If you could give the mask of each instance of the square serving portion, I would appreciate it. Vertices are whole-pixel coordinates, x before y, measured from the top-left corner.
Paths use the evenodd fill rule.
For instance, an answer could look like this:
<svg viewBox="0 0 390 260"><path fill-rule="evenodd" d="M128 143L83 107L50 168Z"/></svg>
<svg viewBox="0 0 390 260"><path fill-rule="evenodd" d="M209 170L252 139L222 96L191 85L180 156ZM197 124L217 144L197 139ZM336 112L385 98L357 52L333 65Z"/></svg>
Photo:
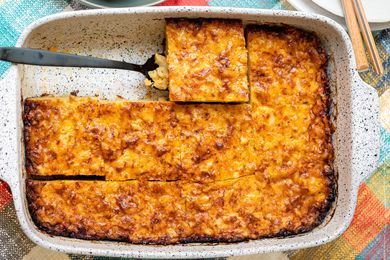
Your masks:
<svg viewBox="0 0 390 260"><path fill-rule="evenodd" d="M169 77L169 96L171 101L200 102L245 102L249 101L249 91L247 77L247 52L245 46L244 30L242 22L237 20L199 19L168 19L166 27L167 53L167 57Z"/></svg>

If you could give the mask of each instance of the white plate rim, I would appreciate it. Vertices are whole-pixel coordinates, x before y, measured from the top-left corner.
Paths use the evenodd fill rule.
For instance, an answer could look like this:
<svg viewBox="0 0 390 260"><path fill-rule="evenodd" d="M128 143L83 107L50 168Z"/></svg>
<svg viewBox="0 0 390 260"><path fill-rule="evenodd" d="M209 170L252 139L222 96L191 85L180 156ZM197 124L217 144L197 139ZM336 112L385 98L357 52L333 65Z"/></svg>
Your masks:
<svg viewBox="0 0 390 260"><path fill-rule="evenodd" d="M326 16L334 20L338 23L341 24L346 30L346 24L344 18L334 14L328 11L317 5L313 2L310 0L287 0L288 3L297 10L300 11L319 14ZM385 29L390 28L390 22L385 22L383 23L369 23L371 30L376 31Z"/></svg>
<svg viewBox="0 0 390 260"><path fill-rule="evenodd" d="M372 16L372 12L375 8L377 14L377 9L383 7L378 4L379 3L373 4L368 4L373 2L373 0L368 0L364 1L361 1L363 6L367 8L366 10L370 9L371 13L371 14L367 11L366 13L368 22L373 23L385 23L390 22L390 17L389 13L386 12L386 16L378 16L374 17ZM319 0L312 0L315 4L324 9L338 16L343 17L344 17L343 9L342 5L341 0L325 0L327 1ZM387 7L385 3L383 8L387 8L388 6ZM390 1L387 5L388 5L390 6ZM386 1L384 0L380 0L384 2Z"/></svg>

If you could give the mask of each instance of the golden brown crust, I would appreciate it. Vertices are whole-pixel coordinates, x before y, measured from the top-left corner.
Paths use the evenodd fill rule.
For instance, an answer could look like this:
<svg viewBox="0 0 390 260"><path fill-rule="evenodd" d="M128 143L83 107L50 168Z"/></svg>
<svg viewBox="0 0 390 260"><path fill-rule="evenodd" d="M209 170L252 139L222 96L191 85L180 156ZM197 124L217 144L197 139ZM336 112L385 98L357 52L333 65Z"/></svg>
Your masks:
<svg viewBox="0 0 390 260"><path fill-rule="evenodd" d="M273 184L272 188L267 188L252 175L231 180L205 184L176 182L151 182L129 181L122 182L84 181L41 181L31 180L27 181L29 208L35 222L40 228L51 234L86 239L99 239L118 240L136 243L166 244L208 241L223 241L230 242L272 236L291 234L309 230L322 220L322 214L329 201L318 200L318 195L310 193L306 194L279 192L281 187L285 190L300 190L299 185L283 181Z"/></svg>
<svg viewBox="0 0 390 260"><path fill-rule="evenodd" d="M250 152L250 140L252 139L251 114L251 105L224 105L210 104L188 105L174 105L174 114L177 120L177 130L180 142L180 169L183 174L183 180L188 180L198 182L204 182L208 180L224 180L249 175L254 173L254 154Z"/></svg>
<svg viewBox="0 0 390 260"><path fill-rule="evenodd" d="M207 182L217 180L222 180L252 174L254 169L254 154L247 149L252 134L250 122L250 105L175 104L170 102L135 102L123 100L111 101L100 101L95 98L80 98L71 96L67 98L47 98L28 99L25 103L24 117L27 166L27 172L32 175L48 176L53 175L79 176L86 175L103 176L108 180L127 180L136 179L159 180L187 180Z"/></svg>
<svg viewBox="0 0 390 260"><path fill-rule="evenodd" d="M67 98L42 98L26 100L24 116L27 168L28 174L45 176L52 175L85 175L104 176L108 179L121 180L140 178L147 172L148 179L178 180L178 173L175 169L179 160L177 153L173 148L169 158L166 151L170 151L172 144L175 140L171 138L173 130L170 128L172 103L134 102L119 100L117 102L99 101L95 98L77 98L71 96Z"/></svg>
<svg viewBox="0 0 390 260"><path fill-rule="evenodd" d="M179 104L168 102L101 101L91 98L48 98L28 99L25 104L24 118L25 128L27 171L30 175L100 175L111 180L138 180L121 182L59 181L28 181L27 188L31 214L39 227L51 234L90 239L107 239L128 241L134 243L149 243L164 244L194 242L229 242L301 233L310 230L321 223L334 197L335 187L333 168L332 130L328 112L330 104L326 73L326 57L317 38L309 33L287 26L248 26L247 39L250 67L251 104ZM136 212L128 209L116 213L117 204L132 198L142 204ZM166 194L166 201L160 201L152 191L154 184ZM134 221L128 226L117 217L133 219L142 216L146 223ZM124 199L109 200L118 193L122 194ZM171 182L151 182L147 180L176 180ZM154 214L158 214L160 220L155 224ZM177 217L171 218L172 210ZM158 207L158 212L149 210ZM88 211L82 210L88 204Z"/></svg>
<svg viewBox="0 0 390 260"><path fill-rule="evenodd" d="M192 20L188 19L168 19L166 28L167 50L167 56L169 76L169 91L170 100L175 101L216 102L242 102L249 101L249 91L247 79L247 52L245 46L244 32L242 22L237 20L197 19Z"/></svg>
<svg viewBox="0 0 390 260"><path fill-rule="evenodd" d="M156 243L165 244L178 242L183 233L188 232L187 224L181 220L185 214L184 202L181 198L178 183L174 182L141 182L137 181L117 182L89 181L42 181L28 180L27 184L29 207L35 221L42 229L51 234L88 239L99 239L122 240L134 243Z"/></svg>
<svg viewBox="0 0 390 260"><path fill-rule="evenodd" d="M250 60L250 80L253 124L254 130L257 134L255 138L255 150L264 156L260 157L261 170L255 173L268 181L277 180L281 178L293 178L294 182L306 182L305 186L310 190L326 188L327 177L325 173L332 173L333 151L331 139L332 130L329 120L328 109L329 105L326 72L326 57L320 46L319 40L311 34L297 29L285 26L259 26L247 28L248 49Z"/></svg>

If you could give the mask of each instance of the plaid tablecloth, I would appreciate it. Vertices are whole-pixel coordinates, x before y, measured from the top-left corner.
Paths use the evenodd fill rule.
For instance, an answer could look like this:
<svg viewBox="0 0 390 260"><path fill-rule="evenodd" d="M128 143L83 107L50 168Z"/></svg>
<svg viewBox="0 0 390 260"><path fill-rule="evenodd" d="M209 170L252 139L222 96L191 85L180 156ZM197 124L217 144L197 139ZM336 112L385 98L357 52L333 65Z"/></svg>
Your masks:
<svg viewBox="0 0 390 260"><path fill-rule="evenodd" d="M334 241L322 246L283 254L256 256L256 259L262 258L267 259L285 259L289 257L293 259L385 259L390 256L390 232L389 225L390 221L389 200L390 144L390 28L376 33L376 40L385 70L384 75L380 77L376 75L371 70L360 75L368 83L376 88L380 96L381 118L381 137L380 166L376 172L360 186L357 208L352 224L342 236ZM88 258L107 259L99 257L68 255L44 249L33 244L22 232L17 221L8 185L0 180L0 259L84 259ZM14 45L19 35L26 26L38 18L54 13L71 10L85 9L74 1L56 0L0 0L0 46L10 46ZM201 5L279 9L292 9L285 0L169 0L160 5ZM0 62L0 79L9 67L8 63Z"/></svg>

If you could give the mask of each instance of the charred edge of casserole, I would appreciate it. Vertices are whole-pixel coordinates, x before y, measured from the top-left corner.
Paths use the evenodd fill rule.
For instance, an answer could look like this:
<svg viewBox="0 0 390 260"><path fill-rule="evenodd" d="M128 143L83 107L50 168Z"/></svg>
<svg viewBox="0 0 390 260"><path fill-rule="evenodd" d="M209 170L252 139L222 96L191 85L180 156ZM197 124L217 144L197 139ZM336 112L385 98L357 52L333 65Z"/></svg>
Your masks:
<svg viewBox="0 0 390 260"><path fill-rule="evenodd" d="M194 28L200 27L204 22L219 22L222 24L230 25L234 24L238 24L243 25L242 20L238 19L232 19L214 18L165 18L166 23L174 24L177 25L181 23L191 24L195 24L193 25L198 26Z"/></svg>
<svg viewBox="0 0 390 260"><path fill-rule="evenodd" d="M32 175L37 173L37 168L36 170L35 164L32 159L34 151L34 147L31 147L29 143L30 139L30 133L32 125L32 121L30 115L36 108L40 106L40 104L36 102L26 99L24 102L23 110L22 114L23 128L24 150L25 154L25 168L27 172L27 174Z"/></svg>
<svg viewBox="0 0 390 260"><path fill-rule="evenodd" d="M319 38L315 32L307 31L287 24L279 23L281 24L275 23L267 23L265 24L250 24L245 27L245 31L247 35L248 32L253 32L264 31L270 34L270 35L283 36L287 36L292 34L290 33L299 33L299 36L306 40L313 41L317 42L317 48L320 48L322 52L320 53L324 53L319 43L320 43Z"/></svg>
<svg viewBox="0 0 390 260"><path fill-rule="evenodd" d="M311 231L321 223L327 214L327 210L322 211L319 215L317 221L311 225L306 227L301 227L296 230L290 230L284 229L275 234L265 235L258 236L254 238L250 238L241 236L233 236L229 237L225 236L193 236L186 238L181 238L173 240L168 236L164 236L157 239L152 239L132 240L127 237L112 238L105 236L92 236L86 235L86 230L81 229L77 232L70 232L65 228L60 228L57 226L47 226L42 224L34 212L37 208L34 202L29 202L29 208L32 219L36 226L42 231L50 235L89 240L100 240L126 242L134 244L151 244L162 245L196 243L235 243L261 239L264 238L283 238L306 233ZM324 209L329 208L331 203L327 203Z"/></svg>
<svg viewBox="0 0 390 260"><path fill-rule="evenodd" d="M320 40L314 32L310 32L311 35L315 37L318 52L325 55L326 60L322 66L320 71L324 72L321 78L322 88L323 86L325 100L323 100L325 108L324 110L325 116L328 122L329 132L326 132L325 142L328 144L328 148L331 149L331 157L326 160L326 165L330 167L330 171L324 170L323 173L326 177L328 182L328 189L329 193L325 203L323 206L323 210L319 212L317 222L319 222L316 226L320 225L324 221L337 197L337 178L334 166L335 155L334 152L333 142L332 138L335 131L335 127L331 119L331 109L333 103L331 93L331 87L329 83L328 74L327 70L329 61L329 57L325 51L321 46Z"/></svg>
<svg viewBox="0 0 390 260"><path fill-rule="evenodd" d="M39 207L35 202L37 200L38 196L34 188L37 185L34 185L32 180L27 179L25 183L26 185L26 195L28 207L30 214L31 217L36 226L41 230L45 231L47 233L46 228L43 227L37 216L36 212Z"/></svg>

